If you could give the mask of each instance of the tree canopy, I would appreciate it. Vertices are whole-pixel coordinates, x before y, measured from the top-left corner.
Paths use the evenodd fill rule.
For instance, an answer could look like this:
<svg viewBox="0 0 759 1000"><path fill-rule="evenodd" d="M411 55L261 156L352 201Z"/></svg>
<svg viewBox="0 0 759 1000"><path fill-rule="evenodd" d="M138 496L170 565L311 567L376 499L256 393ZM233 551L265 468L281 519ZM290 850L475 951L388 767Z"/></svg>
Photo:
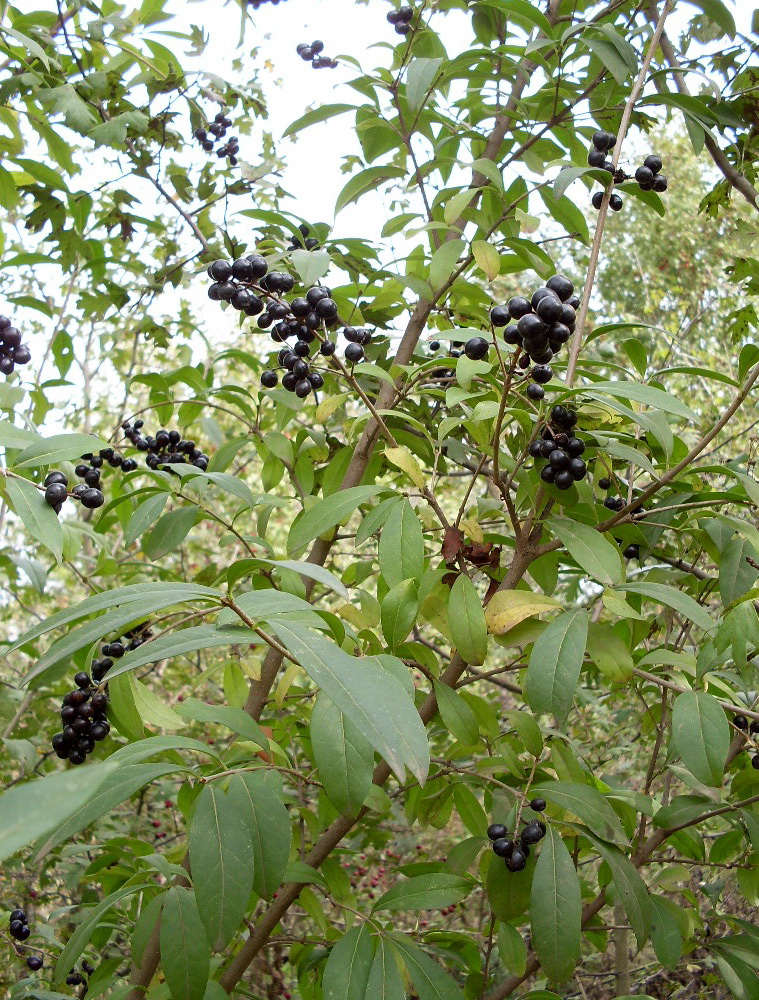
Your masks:
<svg viewBox="0 0 759 1000"><path fill-rule="evenodd" d="M306 0L125 6L77 2L2 9L0 355L0 733L0 854L5 956L0 981L11 1000L98 997L157 1000L297 997L303 1000L627 1000L631 997L759 998L759 936L752 918L759 896L759 621L755 407L758 372L757 36L746 10L727 2L440 0L407 6L330 0L319 40L293 36ZM370 25L375 44L337 51L341 15ZM314 171L307 202L288 193L288 161ZM299 99L286 126L266 117L281 88ZM292 44L269 65L263 36L284 26ZM329 169L340 193L327 203L318 180Z"/></svg>

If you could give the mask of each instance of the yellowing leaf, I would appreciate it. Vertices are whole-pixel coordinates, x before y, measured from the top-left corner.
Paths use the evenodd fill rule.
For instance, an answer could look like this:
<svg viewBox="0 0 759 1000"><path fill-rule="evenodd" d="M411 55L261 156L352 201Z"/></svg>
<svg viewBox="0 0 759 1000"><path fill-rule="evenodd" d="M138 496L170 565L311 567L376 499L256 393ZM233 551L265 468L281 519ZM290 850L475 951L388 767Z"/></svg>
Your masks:
<svg viewBox="0 0 759 1000"><path fill-rule="evenodd" d="M497 592L490 601L486 609L486 622L490 633L496 635L502 635L521 622L530 617L561 607L560 603L551 597L527 591L507 590Z"/></svg>
<svg viewBox="0 0 759 1000"><path fill-rule="evenodd" d="M423 489L425 485L425 480L424 475L416 459L405 446L385 448L385 455L388 460L405 472L408 477L419 489Z"/></svg>
<svg viewBox="0 0 759 1000"><path fill-rule="evenodd" d="M343 393L328 397L320 402L316 411L316 421L321 424L328 419L348 398L349 393Z"/></svg>
<svg viewBox="0 0 759 1000"><path fill-rule="evenodd" d="M463 519L460 524L466 535L475 542L480 544L484 542L484 534L480 525L476 518L475 514L472 512Z"/></svg>
<svg viewBox="0 0 759 1000"><path fill-rule="evenodd" d="M176 712L166 704L146 686L139 681L134 675L128 675L132 690L135 706L144 723L154 725L162 729L176 730L186 727L185 720Z"/></svg>
<svg viewBox="0 0 759 1000"><path fill-rule="evenodd" d="M496 248L484 240L475 240L472 244L472 251L476 262L485 274L488 280L492 280L499 274L501 265L500 256Z"/></svg>

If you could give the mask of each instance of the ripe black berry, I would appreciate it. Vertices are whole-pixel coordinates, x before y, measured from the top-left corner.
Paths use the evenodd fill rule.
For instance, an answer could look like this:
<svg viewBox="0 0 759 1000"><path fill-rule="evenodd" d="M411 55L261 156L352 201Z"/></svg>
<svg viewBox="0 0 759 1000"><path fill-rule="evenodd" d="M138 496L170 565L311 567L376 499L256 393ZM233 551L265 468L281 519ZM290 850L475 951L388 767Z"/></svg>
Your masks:
<svg viewBox="0 0 759 1000"><path fill-rule="evenodd" d="M746 717L742 715L735 715L732 720L733 724L738 728L745 731L748 727L748 721Z"/></svg>
<svg viewBox="0 0 759 1000"><path fill-rule="evenodd" d="M537 365L532 370L530 374L534 382L541 384L545 384L549 382L553 376L553 371L549 366Z"/></svg>
<svg viewBox="0 0 759 1000"><path fill-rule="evenodd" d="M75 673L74 682L80 689L88 689L91 685L91 681L89 675L83 671Z"/></svg>
<svg viewBox="0 0 759 1000"><path fill-rule="evenodd" d="M233 275L233 266L226 260L221 259L215 261L208 267L207 272L212 279L217 282L225 282Z"/></svg>
<svg viewBox="0 0 759 1000"><path fill-rule="evenodd" d="M620 211L623 205L623 201L621 197L617 192L613 192L610 198L609 202L609 206L611 210L616 212Z"/></svg>
<svg viewBox="0 0 759 1000"><path fill-rule="evenodd" d="M613 148L615 141L615 136L603 130L600 130L593 134L592 140L593 146L598 150L606 152Z"/></svg>
<svg viewBox="0 0 759 1000"><path fill-rule="evenodd" d="M759 733L759 721L753 720L750 725L750 730L751 734L755 734Z"/></svg>
<svg viewBox="0 0 759 1000"><path fill-rule="evenodd" d="M345 359L351 363L356 363L361 361L364 356L364 351L362 346L358 344L349 343L345 350Z"/></svg>
<svg viewBox="0 0 759 1000"><path fill-rule="evenodd" d="M489 348L488 341L482 337L473 337L468 340L464 347L464 352L469 359L474 360L479 360L483 358L487 355Z"/></svg>
<svg viewBox="0 0 759 1000"><path fill-rule="evenodd" d="M514 844L512 840L503 837L494 841L492 847L495 854L500 857L507 858L512 854L514 848Z"/></svg>
<svg viewBox="0 0 759 1000"><path fill-rule="evenodd" d="M560 274L556 274L549 279L546 283L546 287L554 291L562 302L567 302L573 294L574 290L574 286L570 279Z"/></svg>
<svg viewBox="0 0 759 1000"><path fill-rule="evenodd" d="M588 166L595 168L602 168L606 160L605 152L594 148L589 151L587 158Z"/></svg>
<svg viewBox="0 0 759 1000"><path fill-rule="evenodd" d="M663 175L659 174L654 177L653 186L653 190L659 193L662 193L667 190L668 186L667 178Z"/></svg>
<svg viewBox="0 0 759 1000"><path fill-rule="evenodd" d="M65 488L68 484L68 479L63 472L55 470L51 470L44 479L43 485L46 487L54 483L61 483Z"/></svg>
<svg viewBox="0 0 759 1000"><path fill-rule="evenodd" d="M101 507L104 503L105 498L103 494L100 490L93 487L89 487L80 493L78 498L84 507L90 509L95 509Z"/></svg>
<svg viewBox="0 0 759 1000"><path fill-rule="evenodd" d="M496 823L489 826L486 832L488 838L492 841L494 841L504 837L507 835L507 829L505 825Z"/></svg>
<svg viewBox="0 0 759 1000"><path fill-rule="evenodd" d="M507 308L510 315L513 319L518 320L532 311L532 307L529 300L521 296L516 296L511 298L507 304Z"/></svg>
<svg viewBox="0 0 759 1000"><path fill-rule="evenodd" d="M654 173L651 169L645 166L639 166L635 172L635 179L641 186L650 187L653 185Z"/></svg>
<svg viewBox="0 0 759 1000"><path fill-rule="evenodd" d="M582 480L585 476L587 472L587 466L583 459L576 457L570 458L569 471L572 475L573 479L577 481Z"/></svg>
<svg viewBox="0 0 759 1000"><path fill-rule="evenodd" d="M67 497L67 488L62 482L52 482L45 490L44 496L46 501L49 505L54 506L63 503Z"/></svg>
<svg viewBox="0 0 759 1000"><path fill-rule="evenodd" d="M508 306L499 305L492 308L490 312L490 321L494 327L503 327L507 325L512 317Z"/></svg>
<svg viewBox="0 0 759 1000"><path fill-rule="evenodd" d="M527 387L526 394L529 399L535 402L541 401L545 396L545 391L542 386L534 383L532 383Z"/></svg>
<svg viewBox="0 0 759 1000"><path fill-rule="evenodd" d="M593 208L599 210L601 206L603 199L604 191L596 191L593 195L591 201Z"/></svg>
<svg viewBox="0 0 759 1000"><path fill-rule="evenodd" d="M30 970L35 972L40 970L43 966L43 960L40 956L32 955L26 959L26 965Z"/></svg>
<svg viewBox="0 0 759 1000"><path fill-rule="evenodd" d="M653 174L657 174L662 168L662 160L660 156L656 154L649 154L644 161L643 166L649 169Z"/></svg>
<svg viewBox="0 0 759 1000"><path fill-rule="evenodd" d="M546 465L541 469L540 476L541 480L546 483L552 483L555 481L556 471L551 465Z"/></svg>
<svg viewBox="0 0 759 1000"><path fill-rule="evenodd" d="M521 839L524 844L531 845L538 843L544 837L544 831L538 822L530 822L525 827L521 835Z"/></svg>
<svg viewBox="0 0 759 1000"><path fill-rule="evenodd" d="M755 754L751 759L751 763L753 768L759 770L759 754Z"/></svg>
<svg viewBox="0 0 759 1000"><path fill-rule="evenodd" d="M599 488L606 490L610 488L611 484L611 480L607 477L603 477L599 479L598 484Z"/></svg>
<svg viewBox="0 0 759 1000"><path fill-rule="evenodd" d="M306 398L312 390L312 385L310 379L306 377L296 382L295 387L295 394L300 398Z"/></svg>
<svg viewBox="0 0 759 1000"><path fill-rule="evenodd" d="M623 554L624 558L629 559L637 559L639 556L639 545L632 543L623 550Z"/></svg>
<svg viewBox="0 0 759 1000"><path fill-rule="evenodd" d="M16 921L20 921L22 923L26 923L26 915L25 911L19 908L15 908L11 913L9 917L10 922Z"/></svg>
<svg viewBox="0 0 759 1000"><path fill-rule="evenodd" d="M536 312L539 318L546 324L552 324L561 318L563 310L563 305L559 299L551 295L543 297L539 300L536 306Z"/></svg>
<svg viewBox="0 0 759 1000"><path fill-rule="evenodd" d="M527 859L523 850L515 847L510 856L505 861L507 868L512 872L517 872L522 870L525 868Z"/></svg>
<svg viewBox="0 0 759 1000"><path fill-rule="evenodd" d="M572 473L568 470L564 470L556 473L554 483L559 490L567 490L572 486L574 479Z"/></svg>
<svg viewBox="0 0 759 1000"><path fill-rule="evenodd" d="M546 808L546 800L540 797L536 797L529 802L529 806L533 811L540 812L544 811Z"/></svg>
<svg viewBox="0 0 759 1000"><path fill-rule="evenodd" d="M261 374L261 384L266 388L272 388L276 386L279 380L277 375L274 371L266 370Z"/></svg>

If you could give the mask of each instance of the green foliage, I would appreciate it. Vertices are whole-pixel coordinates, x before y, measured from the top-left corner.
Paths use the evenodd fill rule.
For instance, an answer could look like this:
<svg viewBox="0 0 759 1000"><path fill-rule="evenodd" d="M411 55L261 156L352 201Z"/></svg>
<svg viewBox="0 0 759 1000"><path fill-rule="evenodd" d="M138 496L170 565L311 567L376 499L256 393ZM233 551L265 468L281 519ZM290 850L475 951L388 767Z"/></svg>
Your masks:
<svg viewBox="0 0 759 1000"><path fill-rule="evenodd" d="M446 0L414 7L408 35L396 34L374 5L345 5L381 43L339 58L340 103L325 103L311 77L291 124L263 132L265 59L250 45L300 3L241 5L240 50L231 55L229 8L198 5L192 26L159 0L137 6L3 7L1 104L2 310L31 343L32 362L0 378L0 650L5 666L0 694L3 909L26 908L29 942L7 938L0 982L11 999L70 996L69 972L98 957L86 994L124 1000L197 1000L284 995L309 1000L545 1000L585 994L586 971L614 997L668 995L683 967L701 972L704 996L755 997L759 942L748 916L759 899L755 656L759 650L754 412L759 369L754 296L759 287L754 80L742 11L718 0L698 2L646 62L654 24L632 0L605 5ZM280 370L281 331L207 295L210 263L255 254L294 280L288 301L325 281L345 323L316 325L309 358L324 379L306 398L260 383L263 370ZM583 302L538 401L507 330L490 324L490 308L564 271ZM107 697L110 733L87 749L93 760L81 767L50 750L61 700L80 671ZM625 122L617 164L628 175L651 148L663 156L669 189L657 194L619 177L623 212L590 211L590 193L611 176L586 162L593 133ZM553 405L575 408L584 466L565 491L543 478L534 443L563 432ZM103 506L45 501L46 475L63 471L71 491L83 456L101 465ZM207 153L192 135L221 111L240 140L240 162ZM299 158L315 168L306 220L289 210L287 160ZM191 461L145 461L148 434L175 429ZM522 871L512 871L500 855L525 829L539 832ZM346 359L341 326L371 329L361 361ZM335 205L323 204L317 168L339 175ZM630 969L626 932L660 983ZM226 79L207 70L214 42L224 45ZM345 121L358 140L352 153L331 138ZM459 347L475 336L488 342L485 357ZM40 953L45 965L25 975L23 958ZM258 281L255 292L270 304L279 296ZM314 349L325 338L339 343L334 356Z"/></svg>

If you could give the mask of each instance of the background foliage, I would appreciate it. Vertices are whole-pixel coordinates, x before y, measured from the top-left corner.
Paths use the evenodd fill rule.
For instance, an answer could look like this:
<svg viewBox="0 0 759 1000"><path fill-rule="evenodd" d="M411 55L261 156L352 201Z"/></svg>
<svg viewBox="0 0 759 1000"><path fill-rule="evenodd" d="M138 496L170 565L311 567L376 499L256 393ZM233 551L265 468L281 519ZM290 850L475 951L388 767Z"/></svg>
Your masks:
<svg viewBox="0 0 759 1000"><path fill-rule="evenodd" d="M25 909L33 933L21 944L6 936L0 981L10 998L84 995L85 985L65 981L88 960L87 996L216 1000L228 995L336 1000L667 996L759 998L759 948L752 913L759 897L759 747L735 716L759 721L755 445L757 234L756 37L721 0L665 4L441 0L416 6L409 35L397 36L374 1L364 13L376 22L377 50L340 55L336 71L351 101L293 108L295 146L267 131L255 36L266 19L288 18L302 0L238 8L242 32L226 78L193 69L210 33L231 31L199 3L190 29L163 0L2 10L0 136L4 312L28 335L33 361L0 384L2 673L2 907ZM324 362L325 389L305 400L258 384L280 349L252 319L206 298L208 263L256 252L295 278L297 293L325 280L346 322L373 330L363 363ZM513 350L489 324L490 306L531 291L559 270L571 276L582 299L576 329L541 402L530 401ZM141 417L147 431L174 427L211 457L207 468L103 470L104 507L88 512L67 500L59 518L43 499L43 478L108 445L140 460L120 426ZM107 643L143 626L153 635L108 672L110 735L78 769L49 750L61 698ZM287 155L315 157L339 115L354 124L362 156L347 154L338 205L314 203L309 219L291 212L280 174ZM590 475L564 493L542 482L529 449L556 402L576 406ZM651 148L662 154L670 187L662 197L625 181L620 214L590 210L590 196L609 176L585 166L590 137L600 127L616 133L619 163L629 174ZM519 831L536 796L545 797L547 834L518 873L489 850L489 823ZM243 148L238 165L204 152L191 133L224 109ZM449 357L451 345L483 332L491 346L486 360ZM350 205L366 206L367 228L357 233L341 223ZM370 229L378 189L387 207L379 234ZM319 243L305 250L300 225Z"/></svg>

